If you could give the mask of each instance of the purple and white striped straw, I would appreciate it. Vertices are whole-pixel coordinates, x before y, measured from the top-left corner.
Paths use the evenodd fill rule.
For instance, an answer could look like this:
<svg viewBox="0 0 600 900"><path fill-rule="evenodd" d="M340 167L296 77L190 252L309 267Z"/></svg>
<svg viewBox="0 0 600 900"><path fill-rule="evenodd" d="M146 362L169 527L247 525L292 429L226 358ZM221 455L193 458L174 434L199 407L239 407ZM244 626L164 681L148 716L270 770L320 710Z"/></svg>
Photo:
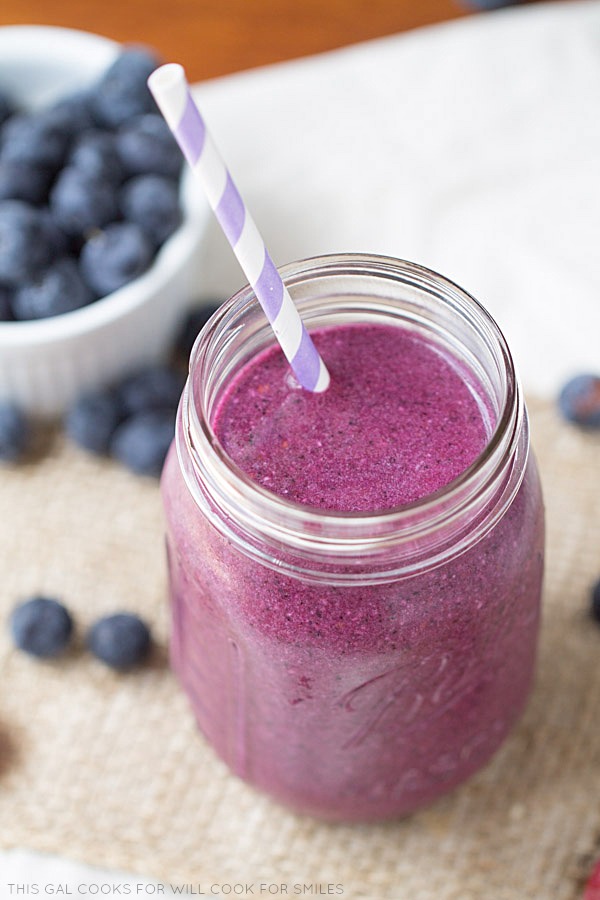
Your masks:
<svg viewBox="0 0 600 900"><path fill-rule="evenodd" d="M148 79L148 85L164 117L194 173L202 183L210 204L241 266L259 301L281 347L301 386L312 392L326 391L330 381L329 374L316 349L248 211L220 155L200 113L192 98L183 68L177 64L166 64L154 71Z"/></svg>

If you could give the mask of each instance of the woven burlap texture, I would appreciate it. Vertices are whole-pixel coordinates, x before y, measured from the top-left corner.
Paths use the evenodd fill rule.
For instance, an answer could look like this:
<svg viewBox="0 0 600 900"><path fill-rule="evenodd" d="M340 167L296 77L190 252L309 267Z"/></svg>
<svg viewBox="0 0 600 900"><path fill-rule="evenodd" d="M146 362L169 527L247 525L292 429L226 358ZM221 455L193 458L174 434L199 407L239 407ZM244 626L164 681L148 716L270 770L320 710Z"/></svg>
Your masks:
<svg viewBox="0 0 600 900"><path fill-rule="evenodd" d="M0 643L0 844L54 852L96 865L120 868L167 883L209 886L213 883L262 883L293 884L342 885L345 898L412 900L549 900L573 900L581 894L581 881L600 846L600 632L587 613L590 586L600 573L600 438L562 423L549 403L531 403L533 440L542 471L548 518L548 553L542 637L535 689L521 723L490 764L466 785L406 821L366 826L332 826L292 815L231 776L197 732L186 701L167 666L168 619L160 500L156 482L130 475L111 461L100 462L71 447L57 433L35 461L0 472L0 612L5 616L17 599L40 591L61 597L77 618L77 646L61 661L40 664L14 650L3 626ZM120 609L137 610L151 621L158 645L150 665L127 676L111 673L84 651L82 636L95 617Z"/></svg>

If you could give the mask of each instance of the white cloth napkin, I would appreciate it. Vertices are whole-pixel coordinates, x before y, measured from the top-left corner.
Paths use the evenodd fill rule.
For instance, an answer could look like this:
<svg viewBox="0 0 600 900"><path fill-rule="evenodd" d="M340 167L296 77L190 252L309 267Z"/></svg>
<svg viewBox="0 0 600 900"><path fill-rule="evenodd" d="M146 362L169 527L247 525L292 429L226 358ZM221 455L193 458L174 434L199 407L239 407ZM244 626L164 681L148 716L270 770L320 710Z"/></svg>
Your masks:
<svg viewBox="0 0 600 900"><path fill-rule="evenodd" d="M277 264L312 255L351 251L382 253L418 261L454 279L487 306L506 333L526 388L550 395L567 376L581 370L600 370L600 1L586 1L515 8L364 44L327 54L224 78L198 86L195 95ZM56 858L21 850L0 853L0 897L9 897L8 883L52 883L142 883L140 878L95 870ZM215 226L200 264L198 297L224 297L245 281L229 248Z"/></svg>
<svg viewBox="0 0 600 900"><path fill-rule="evenodd" d="M584 369L600 371L600 2L584 2L514 8L359 45L317 57L237 75L197 87L196 96L277 264L331 252L357 251L383 253L416 261L447 275L479 299L497 319L510 344L526 388L548 395L570 374ZM215 225L200 281L200 295L226 296L245 280Z"/></svg>

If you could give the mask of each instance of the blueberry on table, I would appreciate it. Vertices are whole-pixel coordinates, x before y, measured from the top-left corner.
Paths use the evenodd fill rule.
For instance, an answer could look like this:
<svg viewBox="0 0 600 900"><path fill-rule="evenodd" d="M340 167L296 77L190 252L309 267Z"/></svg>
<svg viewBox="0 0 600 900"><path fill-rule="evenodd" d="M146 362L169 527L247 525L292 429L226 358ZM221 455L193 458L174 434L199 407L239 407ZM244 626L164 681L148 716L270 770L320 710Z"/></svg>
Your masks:
<svg viewBox="0 0 600 900"><path fill-rule="evenodd" d="M123 380L117 389L121 404L127 416L155 409L171 410L176 411L185 382L183 374L172 368L165 366L152 366L138 372Z"/></svg>
<svg viewBox="0 0 600 900"><path fill-rule="evenodd" d="M43 658L55 657L65 650L70 640L73 629L73 621L67 609L55 599L44 597L34 597L22 603L13 610L10 619L10 628L15 645L26 653Z"/></svg>
<svg viewBox="0 0 600 900"><path fill-rule="evenodd" d="M94 656L107 665L115 669L122 670L130 668L140 664L147 657L151 643L151 635L148 627L137 615L126 613L117 613L100 619L92 626L87 635L87 646Z"/></svg>
<svg viewBox="0 0 600 900"><path fill-rule="evenodd" d="M23 412L10 402L0 402L0 462L16 462L23 456L27 449L29 443L30 431L29 424Z"/></svg>
<svg viewBox="0 0 600 900"><path fill-rule="evenodd" d="M462 4L468 7L485 10L491 10L516 4L520 0L462 0Z"/></svg>
<svg viewBox="0 0 600 900"><path fill-rule="evenodd" d="M150 49L139 46L131 46L123 51L105 73L96 86L93 93L92 108L94 116L99 123L109 128L116 128L133 117L155 110L155 104L146 82L149 76L159 66L159 59Z"/></svg>
<svg viewBox="0 0 600 900"><path fill-rule="evenodd" d="M15 161L0 161L0 201L8 199L22 200L35 205L41 204L46 201L52 176L51 170L27 162Z"/></svg>
<svg viewBox="0 0 600 900"><path fill-rule="evenodd" d="M187 315L183 323L175 344L175 353L187 361L189 358L192 348L199 333L212 315L221 305L219 301L213 301L197 309L190 311Z"/></svg>
<svg viewBox="0 0 600 900"><path fill-rule="evenodd" d="M123 187L120 199L121 209L125 218L142 228L156 247L160 247L171 234L178 228L182 221L182 214L179 201L179 193L177 183L160 175L141 175L128 180Z"/></svg>
<svg viewBox="0 0 600 900"><path fill-rule="evenodd" d="M182 153L163 117L157 114L147 114L126 122L117 133L117 147L124 169L128 175L147 174L159 174L174 180L178 178L183 164Z"/></svg>
<svg viewBox="0 0 600 900"><path fill-rule="evenodd" d="M593 618L600 624L600 578L595 584L592 589L591 594L591 613Z"/></svg>
<svg viewBox="0 0 600 900"><path fill-rule="evenodd" d="M31 114L21 114L13 116L6 121L2 127L0 157L4 161L14 161L44 167L56 172L64 162L71 137L61 121L54 118L50 111L42 111Z"/></svg>
<svg viewBox="0 0 600 900"><path fill-rule="evenodd" d="M175 411L171 409L161 409L141 412L127 419L117 428L111 443L111 455L136 474L156 477L160 476L166 456L175 433Z"/></svg>
<svg viewBox="0 0 600 900"><path fill-rule="evenodd" d="M102 390L88 393L80 397L67 413L64 422L65 431L70 439L79 446L90 452L100 455L108 454L112 438L117 428L124 418L122 403L116 392L109 390Z"/></svg>
<svg viewBox="0 0 600 900"><path fill-rule="evenodd" d="M153 260L154 250L152 243L139 226L132 223L113 223L97 234L92 236L83 246L80 257L80 268L86 282L99 297L104 296L127 284L147 270Z"/></svg>
<svg viewBox="0 0 600 900"><path fill-rule="evenodd" d="M17 286L29 280L35 274L48 265L53 255L53 248L48 232L45 218L39 210L19 200L5 200L0 203L0 282L10 286Z"/></svg>
<svg viewBox="0 0 600 900"><path fill-rule="evenodd" d="M558 401L559 409L567 420L585 428L600 428L600 376L589 374L580 374L567 382L563 387L559 395Z"/></svg>
<svg viewBox="0 0 600 900"><path fill-rule="evenodd" d="M68 158L68 165L90 178L113 184L118 184L123 180L124 172L117 150L115 134L97 129L89 129L82 133L75 143Z"/></svg>
<svg viewBox="0 0 600 900"><path fill-rule="evenodd" d="M101 228L119 217L119 213L116 187L112 182L91 175L70 165L59 174L50 192L49 203L51 211L57 223L69 235L85 235L93 230Z"/></svg>

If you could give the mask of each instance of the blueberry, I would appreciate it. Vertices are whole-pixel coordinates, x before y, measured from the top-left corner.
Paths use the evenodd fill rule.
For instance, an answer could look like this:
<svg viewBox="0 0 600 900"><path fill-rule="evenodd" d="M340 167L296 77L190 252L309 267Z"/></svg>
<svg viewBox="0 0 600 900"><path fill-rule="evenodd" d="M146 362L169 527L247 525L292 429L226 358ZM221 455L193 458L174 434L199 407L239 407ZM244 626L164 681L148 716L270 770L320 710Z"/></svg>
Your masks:
<svg viewBox="0 0 600 900"><path fill-rule="evenodd" d="M69 165L90 178L114 184L118 184L123 180L124 174L123 168L117 151L115 134L97 129L91 129L84 132L75 143L69 157Z"/></svg>
<svg viewBox="0 0 600 900"><path fill-rule="evenodd" d="M126 415L128 416L154 409L169 409L176 411L185 382L185 378L180 372L166 366L153 366L145 369L125 379L118 387L119 396Z"/></svg>
<svg viewBox="0 0 600 900"><path fill-rule="evenodd" d="M11 161L31 164L57 172L65 158L70 138L61 121L55 120L49 112L43 111L32 114L19 114L8 119L2 128L0 158L5 161Z"/></svg>
<svg viewBox="0 0 600 900"><path fill-rule="evenodd" d="M175 422L175 412L171 409L161 409L142 412L127 419L117 430L111 443L111 454L128 468L137 474L158 477L161 472L169 447L174 436Z"/></svg>
<svg viewBox="0 0 600 900"><path fill-rule="evenodd" d="M16 462L23 456L27 449L29 443L30 433L29 425L23 412L10 402L1 402L0 407L0 461L7 462Z"/></svg>
<svg viewBox="0 0 600 900"><path fill-rule="evenodd" d="M208 320L219 307L221 302L213 301L202 307L189 312L183 323L175 344L175 353L180 356L187 362L190 356L192 348L199 333Z"/></svg>
<svg viewBox="0 0 600 900"><path fill-rule="evenodd" d="M491 10L512 5L520 1L518 0L463 0L464 5L478 9Z"/></svg>
<svg viewBox="0 0 600 900"><path fill-rule="evenodd" d="M93 112L98 122L109 128L115 128L135 116L155 110L155 104L146 83L149 76L159 64L159 60L154 53L147 48L132 46L122 52L108 69L95 88L93 102Z"/></svg>
<svg viewBox="0 0 600 900"><path fill-rule="evenodd" d="M126 122L117 133L117 148L126 173L130 175L143 174L158 174L174 179L178 179L183 163L183 156L167 124L161 115L147 114Z"/></svg>
<svg viewBox="0 0 600 900"><path fill-rule="evenodd" d="M178 228L182 221L177 184L171 180L158 175L140 175L129 180L123 187L120 199L122 212L126 219L140 226L158 248Z"/></svg>
<svg viewBox="0 0 600 900"><path fill-rule="evenodd" d="M15 161L0 161L0 200L11 199L23 200L34 205L42 204L46 200L50 183L52 178L52 173L47 169L32 164Z"/></svg>
<svg viewBox="0 0 600 900"><path fill-rule="evenodd" d="M53 251L44 218L38 210L21 201L15 200L0 201L0 281L10 286L18 286L33 277L51 261Z"/></svg>
<svg viewBox="0 0 600 900"><path fill-rule="evenodd" d="M92 128L96 125L92 109L92 102L93 96L90 90L81 90L63 97L48 109L48 116L51 120L61 124L62 128L72 136L74 136Z"/></svg>
<svg viewBox="0 0 600 900"><path fill-rule="evenodd" d="M90 290L83 280L75 260L66 257L56 261L31 281L23 285L16 290L12 300L12 311L16 320L26 320L46 318L73 311L89 304L94 298Z"/></svg>
<svg viewBox="0 0 600 900"><path fill-rule="evenodd" d="M600 622L600 579L595 584L592 589L591 596L591 613L593 618L598 622Z"/></svg>
<svg viewBox="0 0 600 900"><path fill-rule="evenodd" d="M589 374L581 374L568 381L563 387L559 395L558 402L559 408L565 418L570 421L581 426L591 428L600 428L600 376Z"/></svg>
<svg viewBox="0 0 600 900"><path fill-rule="evenodd" d="M73 238L65 233L56 220L52 212L48 207L44 206L39 208L39 216L46 239L51 249L51 255L53 259L64 255L68 255Z"/></svg>
<svg viewBox="0 0 600 900"><path fill-rule="evenodd" d="M14 105L9 96L2 91L0 91L0 126L11 116L14 114L15 110Z"/></svg>
<svg viewBox="0 0 600 900"><path fill-rule="evenodd" d="M11 302L12 298L12 290L5 285L0 285L0 322L12 321L13 319Z"/></svg>
<svg viewBox="0 0 600 900"><path fill-rule="evenodd" d="M147 657L151 643L151 635L148 626L136 615L128 613L117 613L100 619L92 626L87 635L86 642L89 649L98 659L114 669L121 670L130 668L139 664Z"/></svg>
<svg viewBox="0 0 600 900"><path fill-rule="evenodd" d="M66 233L72 235L85 235L91 231L102 227L118 218L119 213L116 189L111 183L99 178L93 178L71 166L64 169L58 177L50 193L50 208L57 222Z"/></svg>
<svg viewBox="0 0 600 900"><path fill-rule="evenodd" d="M44 597L34 597L17 606L13 611L10 618L10 627L15 644L20 649L34 656L45 658L55 657L65 650L70 640L73 629L73 621L67 609L55 599Z"/></svg>
<svg viewBox="0 0 600 900"><path fill-rule="evenodd" d="M81 396L67 413L65 420L65 430L69 437L77 444L90 452L102 455L108 453L112 438L124 415L122 404L119 396L111 390L95 391Z"/></svg>
<svg viewBox="0 0 600 900"><path fill-rule="evenodd" d="M117 290L143 273L151 264L153 257L153 246L142 230L132 223L117 223L106 226L105 230L91 237L83 246L80 258L80 266L83 277L98 296L103 296Z"/></svg>

